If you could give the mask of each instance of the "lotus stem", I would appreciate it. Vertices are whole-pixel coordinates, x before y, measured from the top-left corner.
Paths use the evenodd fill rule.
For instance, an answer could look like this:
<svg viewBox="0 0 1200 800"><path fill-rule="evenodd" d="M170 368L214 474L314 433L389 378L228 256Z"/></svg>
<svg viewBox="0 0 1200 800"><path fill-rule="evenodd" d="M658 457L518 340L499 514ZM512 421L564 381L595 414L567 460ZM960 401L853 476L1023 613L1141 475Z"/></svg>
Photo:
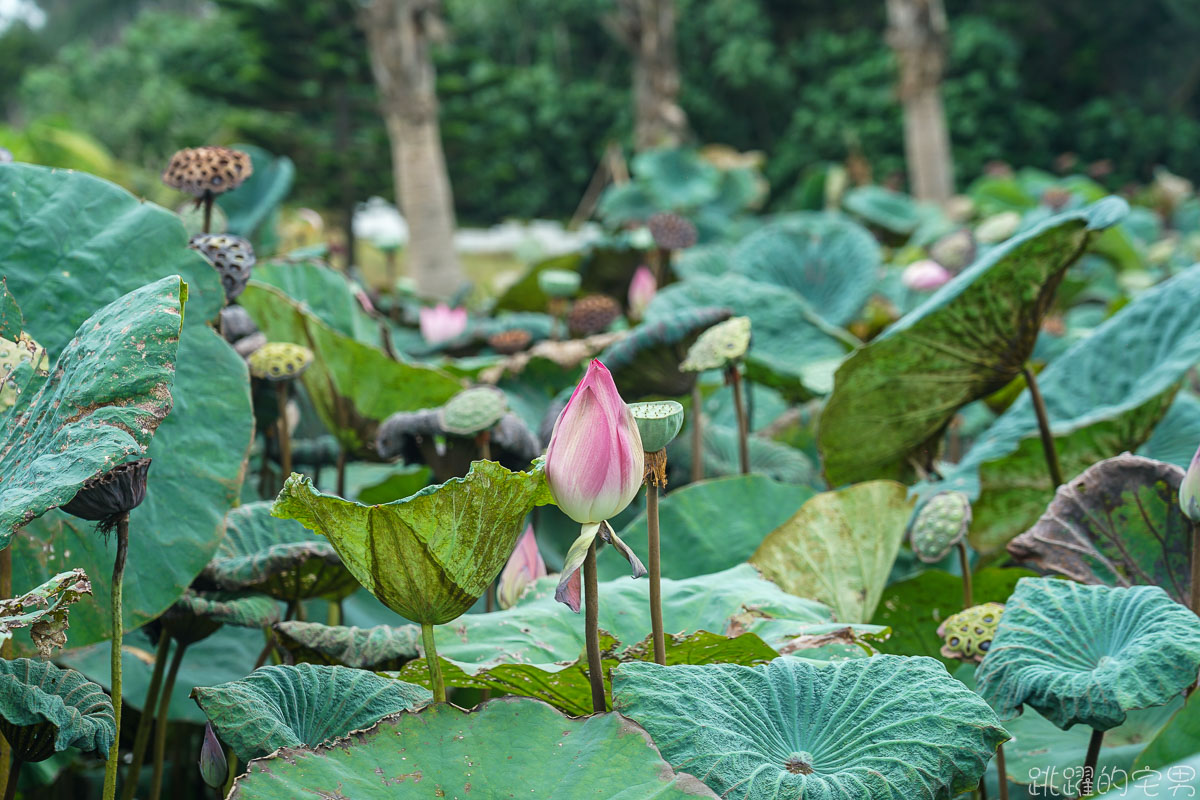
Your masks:
<svg viewBox="0 0 1200 800"><path fill-rule="evenodd" d="M160 699L156 722L153 773L150 800L161 800L162 781L165 760L166 738L169 725L169 713L174 686L187 646L184 642L179 642L171 662Z"/></svg>
<svg viewBox="0 0 1200 800"><path fill-rule="evenodd" d="M336 492L339 497L345 497L345 474L347 458L345 447L340 444L336 470Z"/></svg>
<svg viewBox="0 0 1200 800"><path fill-rule="evenodd" d="M228 773L227 780L223 788L219 792L219 798L226 798L232 790L233 784L238 774L238 758L232 747L226 748L226 759L228 766Z"/></svg>
<svg viewBox="0 0 1200 800"><path fill-rule="evenodd" d="M1194 613L1200 615L1200 524L1193 522L1192 527L1191 579L1190 590L1190 606Z"/></svg>
<svg viewBox="0 0 1200 800"><path fill-rule="evenodd" d="M156 651L152 674L135 737L131 764L126 774L125 782L121 794L121 800L133 800L144 759L154 716L154 709L158 702L162 680L170 650L170 636L163 632L160 637Z"/></svg>
<svg viewBox="0 0 1200 800"><path fill-rule="evenodd" d="M973 607L972 575L966 543L960 539L957 545L963 584L963 608L965 609Z"/></svg>
<svg viewBox="0 0 1200 800"><path fill-rule="evenodd" d="M703 402L701 390L697 379L692 388L692 413L691 417L692 427L691 452L692 450L691 481L696 482L702 480L704 476L702 425L702 414L701 409Z"/></svg>
<svg viewBox="0 0 1200 800"><path fill-rule="evenodd" d="M341 625L342 615L342 605L341 600L332 599L328 601L327 620L327 625L331 627L336 627Z"/></svg>
<svg viewBox="0 0 1200 800"><path fill-rule="evenodd" d="M1051 479L1055 489L1064 483L1061 468L1049 423L1047 411L1033 370L1027 365L1022 367L1022 372L1026 380L1036 415L1044 453Z"/></svg>
<svg viewBox="0 0 1200 800"><path fill-rule="evenodd" d="M273 632L270 628L264 628L264 633L265 643L253 666L252 671L256 670L265 664L275 646L275 640Z"/></svg>
<svg viewBox="0 0 1200 800"><path fill-rule="evenodd" d="M426 661L429 669L431 685L435 702L440 703L446 702L446 692L439 660L436 650L433 625L429 623L422 623L422 638Z"/></svg>
<svg viewBox="0 0 1200 800"><path fill-rule="evenodd" d="M11 763L4 796L4 800L14 800L21 768L24 762L17 758L13 758Z"/></svg>
<svg viewBox="0 0 1200 800"><path fill-rule="evenodd" d="M396 248L387 248L384 253L385 259L385 272L387 284L387 292L392 303L388 314L393 321L398 321L400 317L400 306L396 290L397 274Z"/></svg>
<svg viewBox="0 0 1200 800"><path fill-rule="evenodd" d="M659 493L656 479L651 476L647 478L646 512L647 516L649 564L649 588L650 610L655 664L666 665L665 644L661 604L661 563L659 513Z"/></svg>
<svg viewBox="0 0 1200 800"><path fill-rule="evenodd" d="M1080 785L1080 798L1091 795L1094 790L1095 772L1104 734L1101 730L1093 729L1089 744L1083 769L1083 774Z"/></svg>
<svg viewBox="0 0 1200 800"><path fill-rule="evenodd" d="M727 375L733 389L735 409L737 418L739 457L741 474L750 474L750 464L748 446L748 423L743 396L741 375L737 365L732 363L728 368Z"/></svg>
<svg viewBox="0 0 1200 800"><path fill-rule="evenodd" d="M583 567L585 602L585 632L589 679L594 713L605 713L607 709L603 676L603 668L599 643L598 613L599 615L598 579L596 561L596 541L593 540L587 552Z"/></svg>
<svg viewBox="0 0 1200 800"><path fill-rule="evenodd" d="M278 418L277 423L282 481L286 481L292 472L292 458L290 434L287 418L288 381L277 381L276 386L276 394L278 410Z"/></svg>
<svg viewBox="0 0 1200 800"><path fill-rule="evenodd" d="M112 621L111 626L112 638L110 643L111 693L116 733L106 764L103 794L103 800L115 799L119 758L122 700L122 645L123 629L122 586L128 547L128 512L124 512L117 523L117 547L112 577L111 600Z"/></svg>
<svg viewBox="0 0 1200 800"><path fill-rule="evenodd" d="M215 196L211 191L206 190L202 198L202 202L204 210L203 223L203 233L211 233L211 221L213 205L215 200Z"/></svg>
<svg viewBox="0 0 1200 800"><path fill-rule="evenodd" d="M996 756L999 785L999 794L1000 800L1009 800L1009 795L1005 754L1003 744L998 745Z"/></svg>
<svg viewBox="0 0 1200 800"><path fill-rule="evenodd" d="M978 787L978 792L980 800L987 800L987 794L985 778L981 777Z"/></svg>

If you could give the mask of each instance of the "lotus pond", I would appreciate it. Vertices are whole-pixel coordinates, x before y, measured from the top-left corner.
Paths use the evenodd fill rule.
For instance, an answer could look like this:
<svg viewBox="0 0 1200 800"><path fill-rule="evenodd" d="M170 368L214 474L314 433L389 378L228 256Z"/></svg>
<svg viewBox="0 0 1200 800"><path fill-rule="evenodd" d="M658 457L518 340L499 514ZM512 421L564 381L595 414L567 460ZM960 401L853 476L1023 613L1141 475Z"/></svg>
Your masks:
<svg viewBox="0 0 1200 800"><path fill-rule="evenodd" d="M870 184L827 195L825 211L753 214L755 167L679 150L646 151L633 161L633 179L600 198L604 235L507 280L440 303L330 267L321 248L281 253L268 234L291 168L264 150L201 149L177 154L163 178L197 202L181 216L87 173L0 163L0 728L6 798L548 798L800 800L1192 796L1200 778L1200 592L1200 199L1174 181L1116 198L1087 179L1025 171L979 178L949 211Z"/></svg>

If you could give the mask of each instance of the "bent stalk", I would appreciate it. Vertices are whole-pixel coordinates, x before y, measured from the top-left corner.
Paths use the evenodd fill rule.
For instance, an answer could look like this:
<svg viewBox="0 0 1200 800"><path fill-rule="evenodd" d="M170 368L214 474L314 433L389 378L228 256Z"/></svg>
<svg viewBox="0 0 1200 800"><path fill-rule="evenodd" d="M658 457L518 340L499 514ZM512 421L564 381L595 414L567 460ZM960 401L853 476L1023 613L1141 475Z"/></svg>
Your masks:
<svg viewBox="0 0 1200 800"><path fill-rule="evenodd" d="M161 800L162 781L165 759L166 739L169 722L169 713L174 685L187 645L181 642L178 644L169 669L160 700L156 723L155 735L154 762L152 777L151 800Z"/></svg>
<svg viewBox="0 0 1200 800"><path fill-rule="evenodd" d="M436 650L433 625L429 623L422 623L422 637L426 660L430 674L430 678L435 702L442 703L446 702L446 693L442 674Z"/></svg>
<svg viewBox="0 0 1200 800"><path fill-rule="evenodd" d="M111 589L112 637L110 644L111 684L111 698L113 706L116 735L109 751L105 771L103 794L104 800L115 799L119 756L122 701L122 638L123 634L122 603L122 585L128 549L128 515L126 511L117 523L117 550L114 564Z"/></svg>
<svg viewBox="0 0 1200 800"><path fill-rule="evenodd" d="M585 625L586 647L588 662L588 672L594 713L603 713L607 710L603 677L603 668L599 643L598 628L599 603L598 598L598 581L596 561L596 543L594 539L587 552L583 567L585 599Z"/></svg>
<svg viewBox="0 0 1200 800"><path fill-rule="evenodd" d="M1033 370L1027 365L1021 369L1028 385L1037 420L1045 458L1052 482L1055 488L1064 484L1061 468L1049 423L1046 407Z"/></svg>
<svg viewBox="0 0 1200 800"><path fill-rule="evenodd" d="M156 653L152 674L135 737L131 764L126 774L125 782L121 794L121 800L132 800L135 793L151 731L152 724L170 648L170 637L164 632L160 637Z"/></svg>

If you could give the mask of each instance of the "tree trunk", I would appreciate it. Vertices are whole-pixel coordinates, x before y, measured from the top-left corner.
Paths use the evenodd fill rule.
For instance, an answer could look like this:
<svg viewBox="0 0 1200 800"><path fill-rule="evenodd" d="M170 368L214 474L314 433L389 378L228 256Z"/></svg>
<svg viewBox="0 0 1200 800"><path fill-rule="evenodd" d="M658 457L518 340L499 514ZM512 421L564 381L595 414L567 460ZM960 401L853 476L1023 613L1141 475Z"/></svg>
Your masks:
<svg viewBox="0 0 1200 800"><path fill-rule="evenodd" d="M440 0L372 0L363 10L361 22L366 34L371 61L391 145L399 206L409 225L408 263L420 294L443 299L450 297L464 280L453 246L455 220L452 193L440 137L435 81L436 75L430 48L444 32L438 15Z"/></svg>
<svg viewBox="0 0 1200 800"><path fill-rule="evenodd" d="M674 0L618 0L616 14L609 22L609 26L633 55L633 93L635 117L634 146L639 151L659 147L675 147L682 143L687 133L687 116L678 103L680 76L676 53Z"/></svg>
<svg viewBox="0 0 1200 800"><path fill-rule="evenodd" d="M903 106L906 156L912 193L919 200L938 203L947 202L954 192L953 166L948 129L940 91L944 71L948 36L948 26L942 0L886 0L889 25L887 38L896 55L900 72L898 90Z"/></svg>

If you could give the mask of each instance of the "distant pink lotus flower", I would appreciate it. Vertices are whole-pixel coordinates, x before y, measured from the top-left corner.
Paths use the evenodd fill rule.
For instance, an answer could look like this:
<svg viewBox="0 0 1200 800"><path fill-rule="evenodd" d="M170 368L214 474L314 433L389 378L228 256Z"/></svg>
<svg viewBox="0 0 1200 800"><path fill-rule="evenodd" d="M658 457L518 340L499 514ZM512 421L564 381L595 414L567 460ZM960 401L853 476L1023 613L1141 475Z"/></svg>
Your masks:
<svg viewBox="0 0 1200 800"><path fill-rule="evenodd" d="M619 394L608 370L599 360L594 359L555 423L546 456L545 469L548 486L559 508L581 526L581 534L568 551L555 597L578 613L580 605L580 570L589 548L597 536L612 544L630 561L635 578L646 573L636 556L616 535L606 521L623 511L637 495L644 479L644 456L640 434L631 413Z"/></svg>
<svg viewBox="0 0 1200 800"><path fill-rule="evenodd" d="M657 284L652 271L645 265L641 265L635 272L628 289L628 307L631 315L635 318L641 318L646 308L654 297L657 290Z"/></svg>
<svg viewBox="0 0 1200 800"><path fill-rule="evenodd" d="M904 270L901 279L903 285L909 289L919 291L932 291L942 286L955 276L944 267L931 259L926 259L909 264Z"/></svg>
<svg viewBox="0 0 1200 800"><path fill-rule="evenodd" d="M530 524L518 541L514 550L499 577L497 595L499 606L503 609L512 607L532 583L548 574L545 563L539 552L533 528Z"/></svg>
<svg viewBox="0 0 1200 800"><path fill-rule="evenodd" d="M1198 449L1189 466L1179 490L1179 501L1184 515L1195 524L1200 525L1200 449Z"/></svg>
<svg viewBox="0 0 1200 800"><path fill-rule="evenodd" d="M468 323L468 315L465 308L450 309L445 303L441 303L434 307L422 307L419 312L419 324L421 335L427 344L436 344L454 339L461 335L466 330Z"/></svg>

